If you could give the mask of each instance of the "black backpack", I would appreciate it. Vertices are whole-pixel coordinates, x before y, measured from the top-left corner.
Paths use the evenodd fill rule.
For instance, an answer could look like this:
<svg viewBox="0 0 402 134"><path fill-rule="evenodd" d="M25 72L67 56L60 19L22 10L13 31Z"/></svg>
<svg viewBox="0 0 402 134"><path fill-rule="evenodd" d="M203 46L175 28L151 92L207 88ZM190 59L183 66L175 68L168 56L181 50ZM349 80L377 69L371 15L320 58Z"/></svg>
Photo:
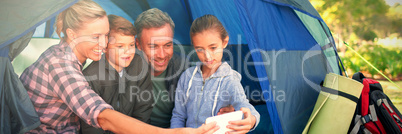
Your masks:
<svg viewBox="0 0 402 134"><path fill-rule="evenodd" d="M358 72L353 75L353 79L363 83L364 86L356 108L354 116L349 129L349 134L357 134L355 133L361 134L365 133L382 134L388 133L393 134L402 134L402 128L401 113L395 107L390 100L387 95L383 93L383 90L379 82L371 79L366 78L362 73Z"/></svg>

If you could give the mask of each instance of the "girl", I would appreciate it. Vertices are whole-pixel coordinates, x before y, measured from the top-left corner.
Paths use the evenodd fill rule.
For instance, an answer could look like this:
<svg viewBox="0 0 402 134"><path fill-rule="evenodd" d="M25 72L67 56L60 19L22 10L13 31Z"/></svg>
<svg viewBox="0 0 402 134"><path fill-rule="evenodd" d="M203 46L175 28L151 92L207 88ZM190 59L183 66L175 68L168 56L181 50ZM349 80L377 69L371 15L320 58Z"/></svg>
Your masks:
<svg viewBox="0 0 402 134"><path fill-rule="evenodd" d="M186 127L198 127L202 125L208 117L217 115L220 107L231 105L237 110L242 110L244 113L245 120L233 122L227 127L242 133L248 132L252 127L257 126L259 119L259 114L247 100L243 89L240 83L241 76L226 63L221 61L223 53L223 49L227 46L229 39L228 34L219 20L214 15L204 15L194 21L190 29L190 36L198 57L201 62L197 63L197 66L187 69L180 78L176 93L175 107L173 111L173 115L171 121L171 128ZM251 124L245 125L245 122L252 122ZM244 126L232 126L235 125L244 125Z"/></svg>
<svg viewBox="0 0 402 134"><path fill-rule="evenodd" d="M30 131L30 133L78 133L79 127L79 117L88 124L92 126L117 133L190 133L203 133L216 131L217 127L212 123L196 129L176 129L167 130L151 126L128 116L112 110L111 106L103 101L90 87L81 71L84 63L88 58L96 61L100 60L102 52L106 46L107 38L109 31L109 23L105 12L99 5L92 1L86 0L82 0L68 8L58 15L56 25L56 30L59 36L62 32L65 37L61 39L60 44L52 46L41 55L38 60L26 69L22 74L20 79L27 90L29 96L40 118L41 124L38 128Z"/></svg>

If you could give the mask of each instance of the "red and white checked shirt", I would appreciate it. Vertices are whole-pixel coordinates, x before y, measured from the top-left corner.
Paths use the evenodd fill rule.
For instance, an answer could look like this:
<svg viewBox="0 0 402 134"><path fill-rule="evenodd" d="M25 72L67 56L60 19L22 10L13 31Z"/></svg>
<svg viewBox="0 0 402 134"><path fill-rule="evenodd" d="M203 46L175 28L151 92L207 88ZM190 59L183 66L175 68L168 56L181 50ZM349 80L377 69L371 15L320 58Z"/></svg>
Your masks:
<svg viewBox="0 0 402 134"><path fill-rule="evenodd" d="M97 121L97 118L100 112L107 108L112 109L112 107L108 104L92 90L82 73L82 64L80 63L70 47L66 42L61 41L60 44L52 46L41 55L38 60L26 69L22 74L20 78L27 91L40 118L41 124L38 128L29 131L33 133L78 133L79 127L79 117L83 119L87 123L95 127L100 127Z"/></svg>

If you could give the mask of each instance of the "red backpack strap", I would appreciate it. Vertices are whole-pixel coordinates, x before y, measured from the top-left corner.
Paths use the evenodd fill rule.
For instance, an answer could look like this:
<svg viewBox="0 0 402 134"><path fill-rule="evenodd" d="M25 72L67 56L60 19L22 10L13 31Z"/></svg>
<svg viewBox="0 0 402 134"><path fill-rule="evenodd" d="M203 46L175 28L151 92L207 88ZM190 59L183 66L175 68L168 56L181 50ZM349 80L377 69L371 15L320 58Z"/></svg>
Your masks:
<svg viewBox="0 0 402 134"><path fill-rule="evenodd" d="M370 85L372 81L369 79L363 79L363 85L364 85L361 95L361 114L362 116L366 116L369 112L369 97L370 89Z"/></svg>

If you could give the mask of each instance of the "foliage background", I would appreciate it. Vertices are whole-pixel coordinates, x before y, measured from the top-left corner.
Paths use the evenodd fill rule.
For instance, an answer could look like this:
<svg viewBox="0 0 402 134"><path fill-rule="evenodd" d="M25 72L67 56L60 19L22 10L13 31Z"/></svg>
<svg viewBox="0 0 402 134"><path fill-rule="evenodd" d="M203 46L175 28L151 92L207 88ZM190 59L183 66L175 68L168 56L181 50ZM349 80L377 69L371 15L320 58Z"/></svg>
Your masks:
<svg viewBox="0 0 402 134"><path fill-rule="evenodd" d="M402 110L402 52L402 1L392 0L310 0L310 1L320 14L323 19L331 30L337 45L338 52L349 75L359 71L363 72L366 76L380 81L383 87L385 92L400 111ZM384 74L395 82L397 86L387 81L373 68L366 63L356 54L347 48L342 42L346 42L355 50Z"/></svg>

